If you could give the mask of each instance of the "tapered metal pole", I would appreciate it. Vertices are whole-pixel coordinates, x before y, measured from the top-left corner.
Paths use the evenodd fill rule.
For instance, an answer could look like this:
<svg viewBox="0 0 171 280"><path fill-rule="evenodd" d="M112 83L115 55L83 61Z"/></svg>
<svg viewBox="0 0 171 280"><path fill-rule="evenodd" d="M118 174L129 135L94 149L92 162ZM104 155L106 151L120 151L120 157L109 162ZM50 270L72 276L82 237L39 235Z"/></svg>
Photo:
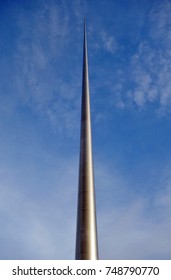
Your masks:
<svg viewBox="0 0 171 280"><path fill-rule="evenodd" d="M96 220L95 190L94 187L93 161L92 156L92 144L91 127L90 104L89 89L88 66L87 48L86 31L86 24L84 21L84 34L83 57L83 65L82 88L82 101L81 124L80 150L79 176L78 197L77 220L76 245L76 254L75 258L78 260L93 260L98 259L97 229Z"/></svg>

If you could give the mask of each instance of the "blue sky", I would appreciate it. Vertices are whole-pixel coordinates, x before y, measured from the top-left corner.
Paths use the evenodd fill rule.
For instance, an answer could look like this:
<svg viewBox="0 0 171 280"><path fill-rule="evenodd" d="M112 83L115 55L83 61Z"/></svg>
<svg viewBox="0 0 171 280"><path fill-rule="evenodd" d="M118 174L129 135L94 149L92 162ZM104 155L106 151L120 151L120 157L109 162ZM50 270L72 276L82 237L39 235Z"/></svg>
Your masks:
<svg viewBox="0 0 171 280"><path fill-rule="evenodd" d="M86 15L88 43L94 162L96 190L99 249L100 259L171 259L170 237L171 233L171 76L171 0L142 0L88 1L70 0L28 1L5 0L0 2L0 54L1 58L0 71L0 217L1 224L0 239L0 259L74 259L75 251L76 214L78 179L80 119L82 65L83 20Z"/></svg>

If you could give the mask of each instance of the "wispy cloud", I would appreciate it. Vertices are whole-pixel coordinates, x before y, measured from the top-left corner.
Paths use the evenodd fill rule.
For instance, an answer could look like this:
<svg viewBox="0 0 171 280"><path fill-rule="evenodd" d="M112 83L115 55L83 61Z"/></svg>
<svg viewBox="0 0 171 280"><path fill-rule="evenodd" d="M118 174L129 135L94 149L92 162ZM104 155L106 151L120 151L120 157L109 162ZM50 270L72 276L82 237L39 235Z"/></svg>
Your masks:
<svg viewBox="0 0 171 280"><path fill-rule="evenodd" d="M170 71L171 57L170 48L171 38L169 34L171 33L171 21L169 15L171 10L171 6L168 1L164 1L163 3L158 6L155 6L149 15L150 23L148 35L149 39L141 42L138 47L137 52L131 57L130 72L131 74L130 79L133 85L131 92L131 95L129 91L129 96L135 103L139 107L145 107L147 103L155 104L158 111L170 111L171 105L171 93Z"/></svg>
<svg viewBox="0 0 171 280"><path fill-rule="evenodd" d="M61 41L63 46L63 48L66 41L67 27L66 28L67 23L65 21L61 21L61 12L59 15L58 6L51 4L49 5L43 4L39 10L29 12L21 9L17 16L18 24L18 28L21 34L18 38L16 57L16 80L18 88L21 94L23 94L25 99L31 103L39 103L40 107L45 105L52 97L54 91L57 87L54 70L54 65L61 54Z"/></svg>
<svg viewBox="0 0 171 280"><path fill-rule="evenodd" d="M44 1L38 1L33 9L26 9L24 3L19 6L11 5L15 19L14 23L16 35L12 53L6 55L1 66L0 72L4 73L4 69L8 68L6 71L6 75L0 85L1 91L6 93L2 99L1 108L1 112L11 111L11 114L21 106L30 107L32 111L47 119L52 127L59 132L63 130L72 134L77 127L75 124L78 117L78 109L80 99L81 85L81 73L80 75L81 64L78 64L79 56L71 55L73 49L80 48L76 51L81 55L82 49L82 44L77 44L70 24L71 16L70 6L64 1L49 1L48 4ZM76 12L75 18L81 17L81 5L79 10L75 1L73 1L71 6ZM11 76L11 87L7 81L7 74ZM83 27L83 17L82 22L78 22L74 25ZM72 109L68 110L67 102L70 102ZM73 74L73 64L75 73ZM10 63L11 71L9 68Z"/></svg>
<svg viewBox="0 0 171 280"><path fill-rule="evenodd" d="M102 44L105 51L106 51L112 54L116 51L117 47L117 43L115 38L113 37L115 36L110 35L105 31L103 30L101 33Z"/></svg>
<svg viewBox="0 0 171 280"><path fill-rule="evenodd" d="M170 113L171 109L171 82L170 77L171 53L170 49L171 39L171 21L170 17L171 7L170 1L164 1L161 3L160 1L151 5L151 10L148 11L148 15L144 21L139 32L142 32L139 34L134 34L135 38L135 42L131 44L131 40L129 41L130 45L122 44L122 40L118 38L114 39L114 34L108 35L106 32L102 33L103 42L102 43L105 49L111 53L116 53L112 56L116 58L111 61L111 64L106 62L107 66L106 71L108 70L108 76L103 73L104 79L109 81L108 85L105 84L108 90L108 97L114 101L109 104L115 104L115 106L122 109L134 106L141 110L153 106L154 111L160 114Z"/></svg>
<svg viewBox="0 0 171 280"><path fill-rule="evenodd" d="M116 183L117 176L115 172L113 185L113 189L108 188L104 190L108 192L107 196L111 197L112 193L113 200L113 205L110 203L109 209L101 208L98 218L99 230L100 256L103 259L170 259L171 255L171 250L168 244L170 244L171 225L170 221L171 209L171 202L169 198L171 194L170 184L170 180L161 179L167 184L162 184L163 190L162 191L156 191L150 199L148 193L144 196L139 196L132 193L131 187L128 182L124 181L122 176ZM105 203L106 195L101 203ZM125 198L124 203L121 200ZM110 197L108 201L112 201ZM118 192L118 188L121 190Z"/></svg>
<svg viewBox="0 0 171 280"><path fill-rule="evenodd" d="M33 186L36 180L33 176L32 180L32 195L27 191L25 185L25 178L21 175L18 181L13 182L5 178L4 183L1 179L0 192L0 205L1 225L3 229L0 235L1 242L0 259L67 259L74 259L74 254L76 215L76 209L77 177L75 173L77 169L75 166L75 159L60 161L60 169L58 163L58 172L55 170L47 171L47 178L46 183L40 179L41 187L37 193L36 186L34 191ZM65 167L65 176L63 176L63 164ZM51 176L51 180L48 180L49 176ZM46 192L46 196L44 196L43 192Z"/></svg>
<svg viewBox="0 0 171 280"><path fill-rule="evenodd" d="M97 52L102 51L108 54L113 55L116 51L118 47L118 44L115 37L114 38L114 34L107 30L99 23L94 23L94 25L90 26L88 30L90 35L91 41L91 48L92 50Z"/></svg>

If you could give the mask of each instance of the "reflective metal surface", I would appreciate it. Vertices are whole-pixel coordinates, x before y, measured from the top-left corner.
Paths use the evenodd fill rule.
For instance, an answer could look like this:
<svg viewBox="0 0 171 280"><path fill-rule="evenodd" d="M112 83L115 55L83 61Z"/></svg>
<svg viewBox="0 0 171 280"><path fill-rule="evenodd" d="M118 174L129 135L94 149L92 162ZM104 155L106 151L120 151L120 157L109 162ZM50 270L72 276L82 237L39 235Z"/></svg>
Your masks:
<svg viewBox="0 0 171 280"><path fill-rule="evenodd" d="M76 245L76 254L75 258L78 260L93 260L98 259L97 229L96 220L96 210L95 199L94 180L93 167L92 150L91 127L90 105L89 94L88 62L87 53L86 26L86 25L84 22L84 35L83 58L83 66L82 89L82 102L81 125L80 148L79 180L78 197L77 222Z"/></svg>

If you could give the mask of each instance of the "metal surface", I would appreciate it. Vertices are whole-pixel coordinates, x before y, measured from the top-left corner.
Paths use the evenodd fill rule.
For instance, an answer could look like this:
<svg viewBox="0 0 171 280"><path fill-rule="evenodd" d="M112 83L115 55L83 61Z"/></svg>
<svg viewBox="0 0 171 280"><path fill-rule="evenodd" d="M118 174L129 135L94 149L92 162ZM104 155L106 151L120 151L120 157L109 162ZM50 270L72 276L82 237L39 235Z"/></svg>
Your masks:
<svg viewBox="0 0 171 280"><path fill-rule="evenodd" d="M96 220L96 212L95 197L94 182L93 165L92 152L91 125L90 106L89 89L88 66L87 50L86 29L86 23L84 23L84 35L83 58L83 66L82 89L82 102L81 125L80 150L79 178L78 198L77 221L76 246L76 254L75 258L78 260L93 260L98 259L97 229Z"/></svg>

